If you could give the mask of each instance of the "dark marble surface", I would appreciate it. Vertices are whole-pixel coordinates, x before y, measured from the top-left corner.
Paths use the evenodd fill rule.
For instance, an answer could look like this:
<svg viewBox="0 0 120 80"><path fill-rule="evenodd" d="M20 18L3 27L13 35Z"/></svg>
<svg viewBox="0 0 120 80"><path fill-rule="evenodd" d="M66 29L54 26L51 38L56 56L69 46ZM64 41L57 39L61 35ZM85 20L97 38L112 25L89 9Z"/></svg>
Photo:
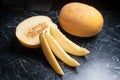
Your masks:
<svg viewBox="0 0 120 80"><path fill-rule="evenodd" d="M46 15L52 18L53 21L59 25L58 20L58 12L56 11L43 12L29 11L23 11L19 12L11 11L1 11L0 14L0 80L120 80L120 16L118 12L112 11L100 11L103 15L105 21L104 26L102 30L97 36L89 38L79 38L68 34L61 29L62 32L70 39L77 44L86 48L90 50L90 54L85 57L79 57L71 56L81 63L81 66L80 66L76 68L72 68L64 64L60 61L58 60L65 74L64 76L60 76L55 73L50 66L45 58L41 49L42 48L35 49L31 49L24 47L20 44L16 38L15 33L15 29L17 24L23 20L29 17L36 15Z"/></svg>

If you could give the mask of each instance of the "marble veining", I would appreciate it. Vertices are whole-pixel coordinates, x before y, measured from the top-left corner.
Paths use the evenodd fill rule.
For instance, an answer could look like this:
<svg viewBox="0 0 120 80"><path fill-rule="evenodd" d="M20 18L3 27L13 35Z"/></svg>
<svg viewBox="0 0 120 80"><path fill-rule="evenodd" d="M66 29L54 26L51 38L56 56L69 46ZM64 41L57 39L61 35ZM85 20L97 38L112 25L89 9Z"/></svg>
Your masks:
<svg viewBox="0 0 120 80"><path fill-rule="evenodd" d="M103 15L104 19L104 25L102 31L96 36L88 38L81 38L73 36L67 33L60 27L58 19L59 17L59 11L11 11L9 12L5 11L1 11L0 14L0 80L120 80L120 30L120 16L118 12L112 11L100 11ZM77 44L90 50L90 54L89 54L85 57L81 57L71 56L79 62L82 64L78 67L74 68L72 68L66 65L59 60L58 61L60 65L65 73L65 75L64 76L60 76L53 71L53 70L45 58L45 57L41 49L42 48L34 49L30 49L23 46L19 43L15 35L15 29L18 24L23 20L27 18L32 16L36 16L37 15L45 15L51 17L51 18L55 24L56 23L61 31L70 39Z"/></svg>

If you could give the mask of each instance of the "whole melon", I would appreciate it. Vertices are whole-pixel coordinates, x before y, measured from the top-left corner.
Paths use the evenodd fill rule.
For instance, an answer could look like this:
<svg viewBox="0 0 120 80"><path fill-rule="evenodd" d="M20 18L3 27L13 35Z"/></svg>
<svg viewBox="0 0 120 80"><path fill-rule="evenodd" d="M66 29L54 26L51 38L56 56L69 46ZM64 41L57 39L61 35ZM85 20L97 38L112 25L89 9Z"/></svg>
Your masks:
<svg viewBox="0 0 120 80"><path fill-rule="evenodd" d="M71 2L73 3L69 3L63 6L60 12L59 18L59 22L61 26L63 29L64 30L70 34L75 35L73 36L84 37L89 37L97 35L102 29L104 21L103 17L101 13L96 8L86 4L77 2Z"/></svg>

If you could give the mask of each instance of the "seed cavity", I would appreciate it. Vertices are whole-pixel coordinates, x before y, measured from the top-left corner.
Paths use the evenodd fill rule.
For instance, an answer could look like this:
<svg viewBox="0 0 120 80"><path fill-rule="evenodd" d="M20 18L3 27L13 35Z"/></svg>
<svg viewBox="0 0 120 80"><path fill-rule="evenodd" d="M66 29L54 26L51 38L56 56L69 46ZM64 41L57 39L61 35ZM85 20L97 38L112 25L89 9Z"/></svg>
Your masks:
<svg viewBox="0 0 120 80"><path fill-rule="evenodd" d="M39 24L34 27L29 29L27 33L25 35L29 38L33 38L37 36L38 35L40 35L40 33L43 33L41 32L48 28L48 25L44 22L43 22Z"/></svg>

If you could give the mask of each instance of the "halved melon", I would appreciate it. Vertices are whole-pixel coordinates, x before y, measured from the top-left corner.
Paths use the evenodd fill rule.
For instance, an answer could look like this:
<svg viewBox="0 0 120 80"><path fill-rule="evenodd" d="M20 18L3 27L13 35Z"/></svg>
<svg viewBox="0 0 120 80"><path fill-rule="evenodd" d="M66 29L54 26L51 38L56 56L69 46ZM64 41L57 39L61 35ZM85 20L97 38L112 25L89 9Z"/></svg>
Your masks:
<svg viewBox="0 0 120 80"><path fill-rule="evenodd" d="M39 16L34 16L26 19L19 24L18 25L16 28L16 36L22 45L29 48L36 48L40 47L40 44L39 35L43 32L49 29L50 27L50 26L54 25L54 24L50 18L46 16L41 16L43 15Z"/></svg>

